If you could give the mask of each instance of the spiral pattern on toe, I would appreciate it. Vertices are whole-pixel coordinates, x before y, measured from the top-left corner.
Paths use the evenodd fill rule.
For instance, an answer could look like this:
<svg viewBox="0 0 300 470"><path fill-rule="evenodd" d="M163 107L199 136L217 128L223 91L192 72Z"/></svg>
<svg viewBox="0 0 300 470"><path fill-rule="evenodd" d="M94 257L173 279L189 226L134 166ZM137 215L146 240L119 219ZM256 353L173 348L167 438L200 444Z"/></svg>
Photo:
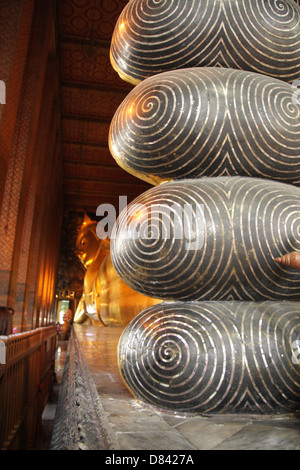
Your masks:
<svg viewBox="0 0 300 470"><path fill-rule="evenodd" d="M182 303L173 303L163 303L145 310L138 315L124 331L119 343L118 355L120 372L126 384L136 397L156 406L182 411L225 413L249 412L259 413L290 412L299 409L300 395L300 374L294 347L300 335L299 315L300 311L299 302L190 302Z"/></svg>
<svg viewBox="0 0 300 470"><path fill-rule="evenodd" d="M124 80L136 84L143 79L161 72L189 67L218 66L252 71L268 75L291 83L300 77L300 7L292 0L250 0L243 2L236 0L218 0L213 2L209 0L131 0L121 14L116 24L111 44L111 64Z"/></svg>
<svg viewBox="0 0 300 470"><path fill-rule="evenodd" d="M281 81L253 73L229 69L203 68L194 68L163 73L147 79L133 89L118 108L111 123L109 134L109 144L112 155L121 167L138 177L154 185L163 181L204 176L220 176L224 175L257 176L300 185L300 105L295 98L297 88Z"/></svg>
<svg viewBox="0 0 300 470"><path fill-rule="evenodd" d="M284 184L262 179L235 177L218 177L167 183L152 188L140 196L121 214L111 241L111 255L114 266L121 279L135 291L158 299L193 300L277 300L300 300L300 272L279 265L273 260L280 255L300 250L300 189Z"/></svg>

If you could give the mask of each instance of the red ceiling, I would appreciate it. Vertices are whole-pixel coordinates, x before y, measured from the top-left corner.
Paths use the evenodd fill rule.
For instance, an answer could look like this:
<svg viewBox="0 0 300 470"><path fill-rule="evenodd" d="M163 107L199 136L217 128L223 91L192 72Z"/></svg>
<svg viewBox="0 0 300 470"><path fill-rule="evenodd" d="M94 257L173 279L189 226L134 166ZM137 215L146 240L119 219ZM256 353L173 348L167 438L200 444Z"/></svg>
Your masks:
<svg viewBox="0 0 300 470"><path fill-rule="evenodd" d="M128 202L149 188L150 186L122 170L110 154L108 147L108 135L110 122L117 108L132 88L129 84L121 80L110 64L109 55L111 38L115 24L128 0L58 0L59 47L61 62L62 139L62 148L63 152L65 205L67 209L96 213L97 206L103 203L113 203L117 209L119 196L128 196Z"/></svg>

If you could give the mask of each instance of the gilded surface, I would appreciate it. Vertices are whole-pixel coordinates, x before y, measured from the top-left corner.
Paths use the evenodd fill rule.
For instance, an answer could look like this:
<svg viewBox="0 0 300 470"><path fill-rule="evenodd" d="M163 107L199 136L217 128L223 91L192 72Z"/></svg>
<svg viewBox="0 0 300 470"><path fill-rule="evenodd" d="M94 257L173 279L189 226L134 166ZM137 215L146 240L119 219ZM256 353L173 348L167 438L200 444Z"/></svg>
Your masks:
<svg viewBox="0 0 300 470"><path fill-rule="evenodd" d="M132 318L145 308L160 301L145 296L134 291L121 281L112 264L110 256L110 241L107 239L101 240L97 237L96 230L96 223L86 218L79 232L76 244L77 245L78 255L86 269L86 273L84 279L84 289L82 298L76 311L74 321L77 323L83 323L89 317L94 324L109 326L120 326L127 325Z"/></svg>
<svg viewBox="0 0 300 470"><path fill-rule="evenodd" d="M122 79L134 84L148 77L165 71L193 67L208 66L240 69L265 74L291 83L300 77L300 7L292 0L214 0L131 0L125 7L116 24L111 44L111 63Z"/></svg>

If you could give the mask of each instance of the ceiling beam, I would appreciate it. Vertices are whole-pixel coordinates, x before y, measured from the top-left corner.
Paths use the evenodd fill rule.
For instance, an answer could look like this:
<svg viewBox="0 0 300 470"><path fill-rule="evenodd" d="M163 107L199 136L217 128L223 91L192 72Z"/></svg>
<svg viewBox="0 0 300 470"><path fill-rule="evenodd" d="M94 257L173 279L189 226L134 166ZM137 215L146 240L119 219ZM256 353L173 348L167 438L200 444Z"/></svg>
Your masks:
<svg viewBox="0 0 300 470"><path fill-rule="evenodd" d="M127 86L110 86L97 83L89 82L82 82L74 80L75 81L67 80L69 81L63 80L61 84L62 87L77 88L89 90L102 91L109 93L112 93L126 96L133 88L134 87L129 85Z"/></svg>
<svg viewBox="0 0 300 470"><path fill-rule="evenodd" d="M96 38L88 37L83 37L75 36L61 32L60 38L61 42L76 44L80 44L88 46L99 47L109 49L110 51L111 41L105 40L101 40Z"/></svg>
<svg viewBox="0 0 300 470"><path fill-rule="evenodd" d="M100 118L85 116L81 116L77 114L71 114L73 115L62 113L61 116L62 120L67 120L89 122L98 124L100 123L109 124L111 123L111 119L103 117L98 117Z"/></svg>

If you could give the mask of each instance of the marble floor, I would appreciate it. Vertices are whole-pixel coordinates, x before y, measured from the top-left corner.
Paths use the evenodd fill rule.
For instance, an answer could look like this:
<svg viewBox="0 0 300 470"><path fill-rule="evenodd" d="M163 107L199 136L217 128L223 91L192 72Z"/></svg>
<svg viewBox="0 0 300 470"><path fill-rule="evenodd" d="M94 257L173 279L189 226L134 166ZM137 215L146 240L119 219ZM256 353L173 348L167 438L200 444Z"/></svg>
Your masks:
<svg viewBox="0 0 300 470"><path fill-rule="evenodd" d="M46 407L43 411L40 432L37 439L36 445L34 450L49 450L50 448L54 425L59 398L63 375L66 359L69 343L68 341L58 341L55 358L55 378L54 383L51 390Z"/></svg>
<svg viewBox="0 0 300 470"><path fill-rule="evenodd" d="M113 449L122 451L135 450L179 450L184 451L207 450L300 450L300 417L283 415L277 416L235 415L230 416L212 415L192 415L160 410L137 400L126 387L119 373L117 362L117 345L122 329L116 328L103 328L81 325L74 325L73 329L78 341L89 372L97 390L106 426L111 437ZM58 353L57 367L62 361L65 352L60 349ZM61 368L57 373L58 381L61 373Z"/></svg>

